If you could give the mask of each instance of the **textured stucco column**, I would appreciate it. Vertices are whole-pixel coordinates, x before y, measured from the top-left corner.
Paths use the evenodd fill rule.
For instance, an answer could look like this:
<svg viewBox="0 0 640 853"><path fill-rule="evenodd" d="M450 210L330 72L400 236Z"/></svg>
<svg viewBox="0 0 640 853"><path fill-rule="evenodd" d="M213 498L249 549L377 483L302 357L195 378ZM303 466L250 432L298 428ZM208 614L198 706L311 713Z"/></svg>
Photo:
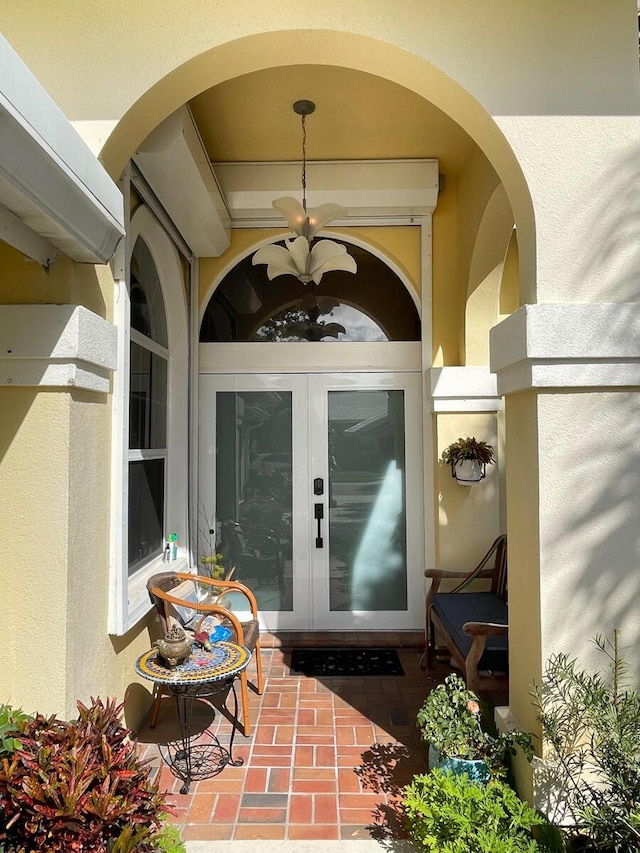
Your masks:
<svg viewBox="0 0 640 853"><path fill-rule="evenodd" d="M614 628L621 628L622 643L629 648L629 675L637 684L640 677L640 660L635 652L640 638L640 430L640 303L612 304L545 304L524 306L491 331L491 365L498 378L498 390L505 398L509 567L511 710L519 724L530 730L537 728L529 694L533 680L538 680L549 656L560 651L576 656L586 668L601 666L591 639L597 634L611 635Z"/></svg>
<svg viewBox="0 0 640 853"><path fill-rule="evenodd" d="M6 540L0 560L0 573L4 591L0 599L0 645L5 651L0 684L1 699L28 712L54 713L69 719L76 714L76 699L88 702L91 696L115 696L122 700L132 679L132 669L118 665L117 650L107 633L110 453L110 375L115 366L116 327L82 306L67 304L0 305L0 336L3 341L0 369L0 510ZM136 641L140 652L149 644L145 632Z"/></svg>

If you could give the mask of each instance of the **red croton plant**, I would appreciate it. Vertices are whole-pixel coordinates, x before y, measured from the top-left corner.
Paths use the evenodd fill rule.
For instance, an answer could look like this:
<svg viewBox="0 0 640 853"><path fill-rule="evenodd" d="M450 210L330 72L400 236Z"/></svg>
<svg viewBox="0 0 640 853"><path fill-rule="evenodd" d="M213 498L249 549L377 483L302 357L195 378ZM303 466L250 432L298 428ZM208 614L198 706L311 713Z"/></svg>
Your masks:
<svg viewBox="0 0 640 853"><path fill-rule="evenodd" d="M97 853L145 853L154 849L153 838L159 827L161 816L170 810L155 781L151 781L146 763L139 760L128 730L121 725L122 706L111 700L92 699L89 708L78 701L78 719L70 722L40 715L22 724L19 734L19 748L11 755L3 757L0 767L0 850L22 853L34 851Z"/></svg>

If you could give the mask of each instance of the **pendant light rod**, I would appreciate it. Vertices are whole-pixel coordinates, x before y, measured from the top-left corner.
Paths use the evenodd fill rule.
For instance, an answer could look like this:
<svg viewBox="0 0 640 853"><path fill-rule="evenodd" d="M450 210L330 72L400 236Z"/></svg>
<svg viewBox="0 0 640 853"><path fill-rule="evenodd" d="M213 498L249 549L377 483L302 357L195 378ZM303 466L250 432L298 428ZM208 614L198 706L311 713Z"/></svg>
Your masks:
<svg viewBox="0 0 640 853"><path fill-rule="evenodd" d="M296 114L301 116L302 136L302 201L303 209L306 213L307 208L306 199L306 117L315 111L315 102L304 99L294 102L293 109Z"/></svg>
<svg viewBox="0 0 640 853"><path fill-rule="evenodd" d="M278 211L288 223L295 237L284 241L284 245L266 245L257 250L252 259L252 265L266 264L268 281L280 275L293 275L304 284L314 283L318 286L324 273L331 271L357 272L356 262L348 253L345 245L328 239L315 239L318 232L335 219L344 217L347 213L340 205L325 203L307 212L306 197L306 117L315 111L315 103L309 100L298 100L293 105L294 112L301 116L302 132L302 205L295 197L287 196L276 199L272 202L274 209ZM339 324L334 324L340 330Z"/></svg>

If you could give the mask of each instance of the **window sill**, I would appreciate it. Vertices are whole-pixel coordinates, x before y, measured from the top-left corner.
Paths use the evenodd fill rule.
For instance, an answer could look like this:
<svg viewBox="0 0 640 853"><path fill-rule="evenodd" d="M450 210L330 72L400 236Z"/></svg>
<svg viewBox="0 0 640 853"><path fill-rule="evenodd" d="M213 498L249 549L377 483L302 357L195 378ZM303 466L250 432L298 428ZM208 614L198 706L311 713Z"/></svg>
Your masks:
<svg viewBox="0 0 640 853"><path fill-rule="evenodd" d="M150 577L163 571L190 572L195 573L195 569L190 568L188 555L184 554L172 561L166 563L160 555L138 571L128 580L127 601L127 607L123 611L120 618L116 618L110 630L111 635L120 636L125 634L150 612L153 606L149 598L146 585Z"/></svg>

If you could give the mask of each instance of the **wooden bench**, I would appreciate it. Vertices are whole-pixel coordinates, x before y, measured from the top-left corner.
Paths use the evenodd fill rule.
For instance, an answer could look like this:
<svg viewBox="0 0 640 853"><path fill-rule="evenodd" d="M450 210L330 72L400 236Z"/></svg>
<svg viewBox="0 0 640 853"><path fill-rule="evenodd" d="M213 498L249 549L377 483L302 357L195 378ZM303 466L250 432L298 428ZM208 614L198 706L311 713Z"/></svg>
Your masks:
<svg viewBox="0 0 640 853"><path fill-rule="evenodd" d="M475 568L469 572L428 569L424 575L432 581L426 597L426 630L427 638L426 659L428 672L440 650L436 647L436 637L442 642L454 664L461 669L468 688L476 691L503 688L508 676L507 546L506 535L501 535L494 542L489 550ZM481 578L491 579L490 591L466 591L473 581ZM440 582L446 578L459 579L459 583L451 592L439 593Z"/></svg>

